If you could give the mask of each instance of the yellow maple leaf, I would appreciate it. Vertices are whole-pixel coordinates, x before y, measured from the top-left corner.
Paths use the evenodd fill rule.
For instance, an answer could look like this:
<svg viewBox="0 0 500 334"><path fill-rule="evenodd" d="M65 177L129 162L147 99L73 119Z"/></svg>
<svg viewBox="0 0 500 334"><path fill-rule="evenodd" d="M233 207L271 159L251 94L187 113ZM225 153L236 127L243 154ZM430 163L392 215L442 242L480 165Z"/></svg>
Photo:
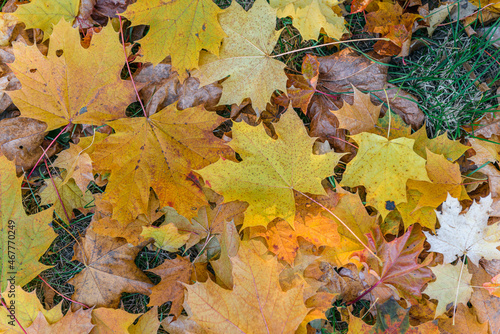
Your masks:
<svg viewBox="0 0 500 334"><path fill-rule="evenodd" d="M316 139L309 137L302 122L291 106L281 118L279 122L274 125L278 139L276 140L268 136L262 126L252 127L242 122L233 124L233 139L229 144L241 157L243 161L239 163L228 161L219 161L199 171L208 185L223 195L226 202L237 200L247 201L250 205L246 212L243 227L262 225L266 227L269 222L278 217L282 218L292 225L295 214L294 190L315 194L326 194L321 184L321 180L333 174L333 170L342 155L332 152L321 155L314 155L311 150Z"/></svg>
<svg viewBox="0 0 500 334"><path fill-rule="evenodd" d="M354 93L354 102L352 106L344 101L342 108L336 111L332 111L339 121L339 127L348 130L351 135L353 135L373 129L378 120L382 105L376 106L370 101L370 94L364 94L352 85Z"/></svg>
<svg viewBox="0 0 500 334"><path fill-rule="evenodd" d="M426 149L436 154L442 154L447 160L451 161L455 161L467 151L470 147L462 144L457 140L449 140L448 135L444 133L434 138L430 139L428 138L427 133L426 126L422 126L419 130L407 137L415 139L415 143L413 148L415 152L425 159L427 158Z"/></svg>
<svg viewBox="0 0 500 334"><path fill-rule="evenodd" d="M45 252L57 235L54 232L49 224L52 220L53 209L49 209L27 217L23 207L21 191L22 178L16 178L16 166L4 156L0 156L0 253L0 292L4 292L9 288L16 285L26 285L41 272L51 267L38 263L38 260Z"/></svg>
<svg viewBox="0 0 500 334"><path fill-rule="evenodd" d="M438 302L435 314L435 318L445 313L448 304L456 302L466 304L470 299L473 292L471 285L472 274L469 273L467 266L463 264L460 259L456 265L446 264L439 265L430 268L436 277L436 281L429 283L423 293L427 294L432 299L436 299Z"/></svg>
<svg viewBox="0 0 500 334"><path fill-rule="evenodd" d="M220 43L225 34L216 18L222 11L217 5L210 0L175 0L171 1L153 0L140 0L129 6L123 14L135 25L145 24L151 26L148 34L140 41L144 54L144 61L151 62L155 65L171 54L173 67L177 69L181 76L187 75L186 71L198 67L199 53L202 48L218 55Z"/></svg>
<svg viewBox="0 0 500 334"><path fill-rule="evenodd" d="M373 134L364 132L351 137L359 144L359 149L355 158L347 165L342 181L343 185L351 187L363 185L367 191L367 203L375 208L381 213L383 218L400 203L407 201L406 192L406 184L408 179L424 181L432 181L428 178L424 160L413 151L414 140L402 137L392 140Z"/></svg>
<svg viewBox="0 0 500 334"><path fill-rule="evenodd" d="M461 200L468 199L468 197L463 185L460 170L460 166L449 161L442 155L432 153L430 150L426 149L426 154L427 158L426 169L431 182L410 180L407 183L408 188L418 190L422 195L419 200L416 209L423 207L431 207L435 209L444 202L449 194L453 197L458 198ZM461 197L462 192L466 197Z"/></svg>
<svg viewBox="0 0 500 334"><path fill-rule="evenodd" d="M242 242L236 257L232 257L234 287L231 291L222 288L209 279L205 284L197 282L193 285L187 285L186 310L193 320L210 333L252 333L256 334L273 333L294 333L308 312L303 300L303 286L297 286L283 293L279 284L278 271L278 264L276 259L264 260L257 254L247 242Z"/></svg>
<svg viewBox="0 0 500 334"><path fill-rule="evenodd" d="M176 252L181 246L185 245L190 236L189 232L181 234L175 225L171 223L167 224L163 224L162 226L158 227L153 226L149 227L143 227L142 230L141 236L145 238L153 238L155 241L155 246L167 251L172 252Z"/></svg>
<svg viewBox="0 0 500 334"><path fill-rule="evenodd" d="M131 81L121 80L120 75L124 61L123 49L118 40L118 35L109 24L100 33L93 35L89 48L83 48L80 43L80 35L77 28L72 28L71 24L63 19L54 27L47 56L43 56L39 51L36 45L28 46L20 42L14 44L15 62L9 65L22 85L22 90L7 92L23 116L40 120L48 124L46 132L70 123L100 125L107 121L125 116L125 108L136 99Z"/></svg>
<svg viewBox="0 0 500 334"><path fill-rule="evenodd" d="M54 1L47 0L34 0L19 6L18 6L17 10L11 14L15 16L26 25L26 29L38 28L44 31L44 40L48 39L53 30L53 27L62 19L72 23L78 14L80 2L80 0Z"/></svg>
<svg viewBox="0 0 500 334"><path fill-rule="evenodd" d="M35 291L29 293L23 290L21 286L15 286L15 295L10 295L7 293L2 294L2 297L5 301L6 305L12 305L10 301L13 301L15 308L15 316L19 322L25 329L33 323L39 314L41 312L47 321L51 324L58 322L63 316L61 309L62 303L50 310L46 310L40 302ZM22 334L27 333L22 330L14 319L10 317L6 309L2 307L0 310L0 333L12 334L17 333Z"/></svg>
<svg viewBox="0 0 500 334"><path fill-rule="evenodd" d="M271 7L278 8L278 17L284 17L289 16L293 18L293 24L300 32L304 40L317 39L321 29L323 28L327 35L332 38L341 39L342 35L347 32L344 23L344 19L340 13L340 9L337 5L343 1L331 0L270 0Z"/></svg>
<svg viewBox="0 0 500 334"><path fill-rule="evenodd" d="M113 207L113 218L124 224L132 221L140 214L147 214L150 195L150 187L152 187L160 200L160 207L169 206L173 207L182 215L190 218L197 214L198 208L207 203L198 180L191 170L202 168L218 160L220 155L228 157L235 154L222 140L214 136L212 132L224 119L207 111L201 106L178 111L173 104L166 108L148 118L124 118L108 123L117 132L111 135L98 144L91 157L94 161L94 167L100 172L111 172L104 197Z"/></svg>
<svg viewBox="0 0 500 334"><path fill-rule="evenodd" d="M206 85L229 76L222 84L223 90L219 104L241 104L245 98L250 98L258 116L265 108L275 90L286 92L286 84L287 78L284 72L285 64L270 57L281 31L275 31L276 21L276 10L270 7L265 0L256 0L251 9L247 13L238 3L233 2L231 6L219 16L220 24L228 36L223 41L220 51L219 57L204 51L200 57L200 70L192 74L199 78L202 86Z"/></svg>

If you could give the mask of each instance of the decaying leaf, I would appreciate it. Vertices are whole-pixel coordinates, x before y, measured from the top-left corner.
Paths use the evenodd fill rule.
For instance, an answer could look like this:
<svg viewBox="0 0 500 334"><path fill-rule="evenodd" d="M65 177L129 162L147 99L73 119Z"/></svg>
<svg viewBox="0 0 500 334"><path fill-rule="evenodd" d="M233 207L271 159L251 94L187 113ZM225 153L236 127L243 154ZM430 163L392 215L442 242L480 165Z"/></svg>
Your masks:
<svg viewBox="0 0 500 334"><path fill-rule="evenodd" d="M97 235L93 230L87 230L86 235L81 241L74 246L75 252L73 259L79 261L85 265L84 269L67 282L75 286L75 292L71 298L80 302L86 305L100 307L110 307L115 308L118 306L122 292L150 294L152 285L149 279L134 263L136 256L142 248L141 246L134 246L127 243L125 239Z"/></svg>

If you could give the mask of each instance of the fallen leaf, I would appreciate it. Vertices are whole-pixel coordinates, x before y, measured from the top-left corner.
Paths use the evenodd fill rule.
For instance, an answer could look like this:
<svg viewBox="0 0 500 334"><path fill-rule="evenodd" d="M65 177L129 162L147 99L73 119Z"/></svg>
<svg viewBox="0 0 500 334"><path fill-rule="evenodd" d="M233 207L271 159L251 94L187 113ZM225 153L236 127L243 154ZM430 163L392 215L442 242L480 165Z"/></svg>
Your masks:
<svg viewBox="0 0 500 334"><path fill-rule="evenodd" d="M199 325L188 317L183 315L176 319L172 316L166 317L161 323L162 327L171 334L207 334L207 332Z"/></svg>
<svg viewBox="0 0 500 334"><path fill-rule="evenodd" d="M69 178L73 178L76 184L83 194L86 192L89 183L94 180L92 161L88 153L81 146L70 143L68 148L59 153L57 159L53 162L53 166L65 169L66 171L66 175L62 183L63 185L69 182Z"/></svg>
<svg viewBox="0 0 500 334"><path fill-rule="evenodd" d="M45 319L51 324L58 322L63 316L61 309L61 304L49 310L44 309L37 296L35 290L29 293L23 290L21 286L16 286L12 289L15 291L15 295L8 293L1 294L5 302L6 305L15 305L15 317L26 330L36 319L40 312L44 315ZM10 316L6 309L3 306L0 310L0 332L10 334L25 334L12 316Z"/></svg>
<svg viewBox="0 0 500 334"><path fill-rule="evenodd" d="M174 224L168 223L170 224L163 224L159 227L154 226L148 227L143 227L143 232L142 230L141 236L147 239L152 237L155 241L155 246L164 250L171 252L177 252L179 248L185 245L190 236L189 233L180 234L177 228Z"/></svg>
<svg viewBox="0 0 500 334"><path fill-rule="evenodd" d="M80 309L73 313L70 308L64 317L54 324L49 323L42 312L39 312L35 320L26 330L26 334L46 334L71 332L77 334L88 334L92 330L94 326L91 322L91 315L92 309L84 310Z"/></svg>
<svg viewBox="0 0 500 334"><path fill-rule="evenodd" d="M29 216L25 213L22 202L21 185L24 179L16 177L15 165L5 157L0 156L0 208L0 233L1 237L0 248L1 259L0 264L0 293L19 285L23 286L27 284L40 273L50 267L40 263L38 259L43 255L57 236L50 225L53 214L53 209L48 209Z"/></svg>
<svg viewBox="0 0 500 334"><path fill-rule="evenodd" d="M436 322L428 322L418 326L411 326L409 322L409 315L408 310L403 309L393 298L382 304L377 304L377 313L375 325L371 326L363 322L363 320L354 316L349 312L349 333L365 333L374 334L391 333L426 334L438 334L440 333Z"/></svg>
<svg viewBox="0 0 500 334"><path fill-rule="evenodd" d="M172 63L182 77L186 77L186 71L198 67L199 53L203 48L218 56L220 43L224 36L222 19L223 13L216 4L209 0L198 0L192 1L178 0L165 2L160 0L148 1L140 0L129 6L122 15L126 17L135 25L145 24L151 26L148 34L140 41L144 54L144 62L151 62L155 65L159 63L168 55L172 55ZM220 25L217 19L222 23Z"/></svg>
<svg viewBox="0 0 500 334"><path fill-rule="evenodd" d="M457 303L467 305L471 297L473 290L470 283L472 276L469 272L466 265L463 269L464 264L459 260L456 265L448 264L439 265L435 267L430 267L433 273L436 277L436 281L429 283L427 287L423 292L428 295L431 299L436 299L438 302L434 318L436 318L443 314L447 311L447 306L451 303L452 307L456 300Z"/></svg>
<svg viewBox="0 0 500 334"><path fill-rule="evenodd" d="M85 237L78 243L75 244L74 248L75 254L72 260L76 260L84 264L84 269L67 282L76 287L72 299L89 306L117 308L123 292L135 293L150 294L152 285L149 279L135 264L135 258L143 246L133 246L127 243L124 238L115 238L104 236L100 236L91 230L87 230Z"/></svg>
<svg viewBox="0 0 500 334"><path fill-rule="evenodd" d="M477 317L480 323L489 323L489 333L491 334L498 333L500 329L500 298L489 294L488 290L484 289L475 289L472 295L470 302ZM475 267L471 271L473 275L471 282L471 286L481 286L484 282L491 281L491 276L485 270L480 267Z"/></svg>
<svg viewBox="0 0 500 334"><path fill-rule="evenodd" d="M282 291L279 285L276 259L265 260L253 251L247 243L242 242L237 256L232 258L234 287L232 291L221 288L210 280L205 283L196 283L192 285L186 285L187 290L186 307L189 316L204 329L210 332L227 333L294 333L296 329L308 312L303 300L302 293L303 287L296 287L286 292Z"/></svg>
<svg viewBox="0 0 500 334"><path fill-rule="evenodd" d="M109 136L96 146L95 152L91 156L94 162L94 166L99 172L111 171L104 198L113 205L113 218L123 223L132 221L141 213L147 213L150 186L154 190L160 201L160 206L172 206L181 214L189 218L193 217L201 206L207 203L197 178L191 171L202 168L218 160L220 156L229 157L235 153L221 140L213 135L212 130L221 122L222 118L199 107L179 111L172 105L153 115L149 118L126 118L107 123L115 130L115 134ZM123 150L125 144L127 149Z"/></svg>
<svg viewBox="0 0 500 334"><path fill-rule="evenodd" d="M427 131L425 126L422 126L419 130L410 135L409 138L415 139L415 143L413 147L414 151L423 158L427 159L426 149L427 149L435 154L442 154L447 160L451 161L455 161L467 151L470 147L462 144L457 140L449 140L446 132L434 138L429 139L427 135Z"/></svg>
<svg viewBox="0 0 500 334"><path fill-rule="evenodd" d="M18 173L22 173L23 170L27 171L33 167L43 153L42 145L46 132L47 125L43 122L34 119L21 117L16 117L0 120L0 127L2 131L0 134L0 155L6 156L9 160L14 161L18 169ZM53 150L47 153L55 154Z"/></svg>
<svg viewBox="0 0 500 334"><path fill-rule="evenodd" d="M63 184L63 179L58 177L53 179L46 179L47 185L40 193L41 200L40 204L43 205L53 204L54 208L54 211L59 218L67 224L69 224L69 221L75 217L73 210L77 209L86 215L90 210L86 208L92 203L94 199L92 194L89 190L82 193L76 184L74 179L70 179L66 184Z"/></svg>
<svg viewBox="0 0 500 334"><path fill-rule="evenodd" d="M158 308L159 307L155 306L149 310L149 311L142 315L140 317L137 323L129 326L128 333L133 334L157 333L160 325L160 321L158 319Z"/></svg>
<svg viewBox="0 0 500 334"><path fill-rule="evenodd" d="M14 43L15 62L9 65L22 84L22 89L8 92L14 103L20 110L22 116L34 118L47 123L47 132L70 123L100 125L107 121L125 116L125 109L135 98L132 82L122 80L120 76L124 61L123 50L118 38L118 33L109 25L93 36L90 47L85 50L80 44L80 37L78 28L72 28L70 24L62 19L54 27L48 52L48 56L43 56L35 45L29 46L19 43Z"/></svg>
<svg viewBox="0 0 500 334"><path fill-rule="evenodd" d="M218 57L207 52L202 52L200 56L200 70L192 75L199 78L201 85L203 86L230 76L222 83L223 89L219 104L241 104L245 98L250 98L258 116L265 108L275 90L286 91L286 76L284 72L285 64L278 61L269 56L273 50L279 36L280 32L275 30L276 22L276 10L272 8L263 0L256 0L248 12L235 2L219 16L219 22L228 37L224 38Z"/></svg>
<svg viewBox="0 0 500 334"><path fill-rule="evenodd" d="M390 242L386 242L379 228L375 229L368 238L370 247L382 261L381 262L376 258L365 250L361 253L359 253L360 261L367 264L364 269L365 280L371 287L375 286L369 293L374 297L370 300L377 300L382 304L392 296L396 298L402 297L412 304L417 304L417 299L421 298L421 291L424 285L432 279L431 270L427 267L434 257L428 255L421 263L418 258L424 249L423 247L425 240L424 234L421 231L419 225L412 225L404 235Z"/></svg>
<svg viewBox="0 0 500 334"><path fill-rule="evenodd" d="M302 122L291 107L275 126L278 140L272 140L260 126L252 127L237 123L233 125L233 139L229 144L241 157L243 161L239 163L228 161L219 161L199 171L206 183L210 185L216 191L223 195L226 201L239 200L247 201L250 205L245 214L246 218L242 228L250 226L265 226L275 218L280 217L284 219L292 225L295 214L294 191L305 192L315 194L326 194L320 181L331 174L341 155L334 153L330 153L322 155L312 155L312 147L315 139L308 136Z"/></svg>
<svg viewBox="0 0 500 334"><path fill-rule="evenodd" d="M473 314L469 308L465 305L459 304L453 317L451 318L441 319L443 318L438 319L438 325L441 333L450 334L468 334L472 333L479 334L488 334L488 323L479 324L477 316Z"/></svg>
<svg viewBox="0 0 500 334"><path fill-rule="evenodd" d="M342 35L348 31L344 26L344 19L340 14L340 8L336 7L342 1L314 0L293 0L289 1L285 0L270 0L271 6L278 9L277 15L280 17L285 17L289 16L293 18L293 24L300 32L304 40L317 39L322 28L329 37L340 40Z"/></svg>
<svg viewBox="0 0 500 334"><path fill-rule="evenodd" d="M492 202L491 195L482 198L480 202L474 202L465 214L460 214L462 207L457 199L449 196L442 206L442 213L436 212L439 221L441 226L434 235L428 232L424 232L431 247L430 251L440 253L444 255L444 263L450 263L456 260L457 256L460 257L466 255L468 259L477 266L482 256L488 260L499 258L500 253L497 249L500 244L498 233L498 222L490 226L487 225Z"/></svg>
<svg viewBox="0 0 500 334"><path fill-rule="evenodd" d="M92 331L92 334L128 334L130 328L137 317L137 314L132 314L120 309L101 308L97 308L92 311L92 322L95 326Z"/></svg>
<svg viewBox="0 0 500 334"><path fill-rule="evenodd" d="M345 103L343 104L342 108L336 111L332 111L339 121L339 127L349 130L349 134L353 135L371 130L377 122L380 114L381 105L375 106L370 100L370 94L364 94L355 87L353 85L354 97L354 104L352 105Z"/></svg>
<svg viewBox="0 0 500 334"><path fill-rule="evenodd" d="M489 282L483 283L483 287L487 289L490 294L496 296L500 298L500 274L497 275L491 279L491 282Z"/></svg>
<svg viewBox="0 0 500 334"><path fill-rule="evenodd" d="M407 202L406 191L406 183L408 179L424 181L430 181L425 170L425 160L416 154L413 150L414 139L400 137L389 141L383 137L365 132L350 137L360 145L357 155L346 167L342 180L343 185L351 187L362 185L367 189L367 203L377 209L381 214L383 218L400 203Z"/></svg>
<svg viewBox="0 0 500 334"><path fill-rule="evenodd" d="M431 182L422 181L408 180L407 185L409 189L417 189L422 195L419 200L416 208L427 207L436 208L447 199L448 195L461 200L468 199L468 197L462 198L461 193L467 194L462 183L462 179L460 170L460 166L449 161L442 155L435 154L428 150L427 149L426 155L427 157L426 168L428 176Z"/></svg>
<svg viewBox="0 0 500 334"><path fill-rule="evenodd" d="M42 0L35 0L18 6L17 10L11 15L13 15L26 25L26 29L35 28L41 29L44 33L44 40L47 40L53 33L53 26L55 26L62 20L72 23L75 19L78 13L80 1L76 0L64 1L65 2Z"/></svg>

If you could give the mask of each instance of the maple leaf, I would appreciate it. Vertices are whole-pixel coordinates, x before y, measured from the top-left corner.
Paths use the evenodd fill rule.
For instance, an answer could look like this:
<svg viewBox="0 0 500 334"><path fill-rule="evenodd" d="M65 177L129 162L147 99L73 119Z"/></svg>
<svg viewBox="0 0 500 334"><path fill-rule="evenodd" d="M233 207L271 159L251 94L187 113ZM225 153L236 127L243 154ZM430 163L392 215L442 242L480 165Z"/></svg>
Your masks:
<svg viewBox="0 0 500 334"><path fill-rule="evenodd" d="M293 18L293 24L300 32L304 40L317 39L321 29L323 29L329 37L340 40L342 35L348 31L344 26L344 19L341 14L340 8L334 7L343 1L321 0L270 0L271 7L278 8L278 17L285 17L289 16Z"/></svg>
<svg viewBox="0 0 500 334"><path fill-rule="evenodd" d="M451 318L441 319L443 318L438 319L438 325L441 333L457 333L464 334L468 333L481 334L488 334L489 332L488 328L489 326L488 322L479 323L476 315L473 310L469 309L465 304L459 304L453 317Z"/></svg>
<svg viewBox="0 0 500 334"><path fill-rule="evenodd" d="M216 275L216 282L220 285L232 289L233 285L232 269L233 269L230 258L236 256L238 252L240 244L240 240L239 235L233 220L225 223L223 228L222 235L218 237L218 239L220 246L220 255L218 259L214 261L209 261Z"/></svg>
<svg viewBox="0 0 500 334"><path fill-rule="evenodd" d="M201 327L209 332L226 333L293 333L308 312L304 304L302 293L303 287L296 287L286 292L282 291L279 285L277 259L264 260L254 251L248 243L242 242L237 256L232 258L234 287L232 291L226 290L209 280L205 283L196 283L192 285L186 285L187 293L186 308L192 320L196 321Z"/></svg>
<svg viewBox="0 0 500 334"><path fill-rule="evenodd" d="M143 24L151 26L148 34L140 41L144 56L144 62L152 62L155 66L170 54L172 58L172 64L179 72L181 76L186 76L186 71L198 67L199 53L202 48L218 56L220 43L225 34L217 19L223 11L214 3L209 0L197 0L193 1L185 0L164 1L158 0L151 1L140 0L128 7L122 15L128 18L134 26Z"/></svg>
<svg viewBox="0 0 500 334"><path fill-rule="evenodd" d="M285 64L270 57L281 31L275 31L276 19L276 10L270 7L265 0L256 0L251 9L247 12L235 1L229 8L219 15L220 24L228 36L223 41L218 57L207 52L202 52L200 58L200 70L194 73L194 76L199 78L201 87L229 76L222 84L223 90L219 104L241 104L245 98L251 98L253 106L258 116L264 110L272 95L275 90L286 91L286 76L284 72Z"/></svg>
<svg viewBox="0 0 500 334"><path fill-rule="evenodd" d="M349 311L349 333L360 333L375 334L392 333L425 334L439 334L440 332L435 322L429 322L416 326L411 326L409 310L404 309L392 298L382 304L376 303L377 313L375 325L371 326L363 322L361 318L354 317Z"/></svg>
<svg viewBox="0 0 500 334"><path fill-rule="evenodd" d="M430 256L426 257L424 261L419 263L418 258L423 249L425 238L418 225L414 225L409 227L406 233L402 236L390 242L386 242L380 230L376 228L369 236L369 245L382 261L381 263L372 255L365 250L360 255L360 261L366 263L369 268L365 268L365 279L370 285L374 286L370 293L382 303L389 299L392 295L403 297L413 304L417 299L421 297L421 291L423 286L432 279L431 270L427 267L434 257Z"/></svg>
<svg viewBox="0 0 500 334"><path fill-rule="evenodd" d="M92 330L94 326L91 322L91 315L92 309L84 310L80 309L73 313L70 308L64 317L54 324L50 324L44 316L43 312L39 312L35 320L26 330L26 334L41 334L64 333L70 332L77 334L88 334Z"/></svg>
<svg viewBox="0 0 500 334"><path fill-rule="evenodd" d="M8 92L13 101L20 111L22 116L34 118L47 123L47 132L69 123L100 125L107 121L125 116L125 109L135 98L132 82L121 80L120 75L123 65L123 50L118 39L118 35L110 25L102 29L100 33L94 35L88 49L83 48L80 43L80 37L78 28L72 28L70 24L63 19L54 27L47 56L43 56L39 51L36 45L28 46L22 43L14 43L15 62L9 65L22 84L22 89Z"/></svg>
<svg viewBox="0 0 500 334"><path fill-rule="evenodd" d="M368 242L366 235L376 226L376 221L377 217L371 216L367 213L366 209L358 195L347 192L338 187L338 192L343 195L340 199L338 205L332 210L336 217L326 214L337 224L340 237L340 243L335 247L328 247L322 255L325 260L336 264L340 267L348 263L351 256L354 252L363 250L366 247L360 243L360 239L366 245ZM352 231L350 231L343 225L345 224ZM340 219L344 224L339 221Z"/></svg>
<svg viewBox="0 0 500 334"><path fill-rule="evenodd" d="M133 327L133 324L137 317L137 314L132 314L120 309L101 308L97 308L92 311L92 322L95 326L92 333L101 334L109 334L113 333L119 334L123 333L124 334L129 333L129 328Z"/></svg>
<svg viewBox="0 0 500 334"><path fill-rule="evenodd" d="M243 214L248 206L248 203L237 201L220 204L212 208L209 206L204 206L199 209L197 216L193 217L190 221L167 208L161 209L167 213L164 223L172 222L179 230L190 233L190 237L186 244L186 249L190 248L206 237L212 235L222 234L227 221L235 220L238 225L243 222Z"/></svg>
<svg viewBox="0 0 500 334"><path fill-rule="evenodd" d="M378 120L382 105L376 106L370 101L370 94L364 94L355 87L353 85L354 97L354 104L352 105L344 103L342 108L336 111L332 111L339 121L339 127L349 130L349 134L353 135L370 130L374 127Z"/></svg>
<svg viewBox="0 0 500 334"><path fill-rule="evenodd" d="M158 319L158 307L154 305L154 307L140 317L136 324L134 324L128 327L128 333L133 334L153 333L157 333L160 325L160 321Z"/></svg>
<svg viewBox="0 0 500 334"><path fill-rule="evenodd" d="M313 217L307 216L303 222L300 220L295 220L293 230L287 222L282 220L269 224L266 232L256 230L250 233L253 236L259 236L263 237L267 240L269 251L277 255L279 260L284 260L292 266L299 247L298 237L302 238L318 247L324 246L335 247L340 243L341 238L337 230L337 224L331 219L321 215Z"/></svg>
<svg viewBox="0 0 500 334"><path fill-rule="evenodd" d="M74 248L75 254L72 260L77 260L85 265L84 269L67 282L75 286L75 291L71 298L86 305L99 306L118 307L122 292L139 293L150 295L152 284L149 279L134 263L135 258L143 246L133 246L127 243L125 239L97 235L93 230L87 230L86 235L79 243L75 244Z"/></svg>
<svg viewBox="0 0 500 334"><path fill-rule="evenodd" d="M378 53L384 55L393 55L400 54L400 56L407 56L409 53L409 48L406 44L411 41L413 25L415 20L423 18L421 15L410 13L403 13L403 8L397 3L394 4L387 2L380 1L375 3L378 7L377 11L371 12L366 15L366 21L365 30L369 32L377 33L386 38L390 39L390 41L378 41L374 46L374 50Z"/></svg>
<svg viewBox="0 0 500 334"><path fill-rule="evenodd" d="M422 195L418 202L417 208L424 207L429 207L436 208L444 202L449 195L456 198L464 199L468 199L464 186L462 184L462 179L460 171L460 166L449 161L442 155L434 154L428 149L426 153L427 158L426 167L427 173L431 182L409 180L407 183L408 188L418 190ZM465 197L461 195L465 193Z"/></svg>
<svg viewBox="0 0 500 334"><path fill-rule="evenodd" d="M111 218L113 208L111 204L103 200L99 194L95 195L96 212L94 215L92 223L90 228L98 234L105 235L111 237L123 237L130 243L136 246L147 240L141 235L144 226L150 226L158 219L164 215L164 213L158 210L159 201L151 190L148 206L148 210L147 214L141 214L133 221L129 223L122 223Z"/></svg>
<svg viewBox="0 0 500 334"><path fill-rule="evenodd" d="M436 299L438 302L435 315L435 319L446 312L447 305L454 302L466 304L470 300L473 290L470 284L472 276L473 275L468 272L467 267L461 268L464 264L459 260L456 265L449 264L445 264L430 268L436 277L436 281L429 283L427 288L422 292L428 295L431 299Z"/></svg>
<svg viewBox="0 0 500 334"><path fill-rule="evenodd" d="M490 295L487 289L474 289L470 302L477 317L480 323L489 323L489 333L496 333L500 331L500 308L499 297L492 295ZM473 275L471 282L471 286L480 286L485 282L490 281L492 277L480 266L471 266L469 268Z"/></svg>
<svg viewBox="0 0 500 334"><path fill-rule="evenodd" d="M169 313L177 317L179 317L183 309L182 304L184 300L184 286L180 283L189 283L193 269L191 263L188 259L176 255L176 258L166 261L158 267L148 270L161 277L161 282L153 287L151 289L150 301L148 306L158 305L159 306L169 301L172 302Z"/></svg>
<svg viewBox="0 0 500 334"><path fill-rule="evenodd" d="M92 165L92 161L88 153L84 151L81 146L69 143L70 147L58 154L58 158L54 161L53 166L65 169L67 174L62 182L62 185L66 184L70 178L73 178L76 184L83 194L85 193L89 183L94 180Z"/></svg>
<svg viewBox="0 0 500 334"><path fill-rule="evenodd" d="M213 135L212 130L221 122L222 118L199 107L191 108L179 111L172 105L148 118L129 118L117 120L108 124L117 132L100 142L91 156L94 161L94 167L100 172L111 171L104 198L113 206L113 218L123 223L133 221L139 214L148 212L149 190L151 186L160 200L160 206L172 206L181 214L189 218L195 215L199 207L207 203L198 181L190 169L200 169L218 160L220 155L229 157L235 153L221 140Z"/></svg>
<svg viewBox="0 0 500 334"><path fill-rule="evenodd" d="M15 165L4 156L0 156L0 208L0 233L1 237L0 246L0 272L1 276L0 287L0 292L6 291L9 286L24 285L28 283L41 272L51 267L38 263L38 260L45 252L57 235L49 224L52 220L53 209L48 209L33 215L27 216L23 208L21 190L22 178L17 179ZM14 280L7 280L12 278L15 271Z"/></svg>
<svg viewBox="0 0 500 334"><path fill-rule="evenodd" d="M155 246L164 250L171 252L175 252L186 243L190 236L189 233L180 234L176 226L170 223L171 224L163 224L159 227L152 226L150 227L143 227L143 232L142 230L141 236L145 238L153 238L155 241Z"/></svg>
<svg viewBox="0 0 500 334"><path fill-rule="evenodd" d="M383 117L378 119L376 124L374 128L370 129L368 132L380 135L381 136L386 137L390 140L402 137L410 137L411 132L411 128L403 119L400 115L387 111Z"/></svg>
<svg viewBox="0 0 500 334"><path fill-rule="evenodd" d="M427 131L425 126L422 126L419 130L410 135L409 138L416 139L413 147L414 151L422 157L422 158L427 159L426 151L429 150L435 154L442 155L449 161L455 161L467 151L470 147L462 144L457 140L450 140L446 132L434 138L429 139L427 135Z"/></svg>
<svg viewBox="0 0 500 334"><path fill-rule="evenodd" d="M367 189L367 202L378 210L383 218L400 203L407 202L406 191L406 181L410 179L430 182L425 169L425 160L416 154L413 150L414 139L400 137L389 141L383 137L365 132L351 136L359 145L359 149L355 158L347 164L342 181L343 185L351 187L362 185Z"/></svg>
<svg viewBox="0 0 500 334"><path fill-rule="evenodd" d="M250 226L266 225L275 218L281 217L292 225L295 215L294 190L314 194L326 194L320 181L333 173L333 169L342 155L331 152L327 154L317 155L312 155L312 147L316 138L309 137L302 122L293 109L290 107L275 126L278 139L274 140L265 133L261 126L253 127L240 123L233 124L233 139L229 144L241 157L243 161L239 163L228 161L219 161L199 171L205 181L217 192L221 193L226 201L239 200L247 201L250 205L245 214L244 228Z"/></svg>
<svg viewBox="0 0 500 334"><path fill-rule="evenodd" d="M31 325L36 319L40 312L43 314L47 321L51 324L58 322L63 316L61 309L61 305L54 307L50 310L46 310L40 302L35 291L29 293L23 290L21 286L15 286L15 296L8 293L2 295L6 305L12 305L11 300L15 306L15 317L25 329ZM11 334L17 333L21 334L25 333L15 321L13 326L10 322L14 320L10 316L6 309L2 307L0 310L0 332Z"/></svg>
<svg viewBox="0 0 500 334"><path fill-rule="evenodd" d="M54 25L55 27L62 19L71 23L75 20L78 13L80 1L78 0L59 1L39 0L34 0L19 6L18 6L17 10L12 14L26 25L26 29L35 28L43 29L44 35L44 41L51 37Z"/></svg>
<svg viewBox="0 0 500 334"><path fill-rule="evenodd" d="M86 207L93 202L93 195L89 192L85 191L84 194L76 184L74 179L70 179L67 183L63 184L63 179L59 178L54 178L56 179L47 180L47 186L40 193L41 200L40 204L43 205L54 204L54 211L60 219L69 224L68 219L74 218L73 210L77 209L83 213L87 213L90 211Z"/></svg>
<svg viewBox="0 0 500 334"><path fill-rule="evenodd" d="M434 231L437 218L433 207L422 207L417 209L418 204L423 195L418 190L412 189L408 189L407 196L407 203L401 203L396 206L398 211L401 215L405 229L405 230L415 223L419 223L422 227L426 227Z"/></svg>
<svg viewBox="0 0 500 334"><path fill-rule="evenodd" d="M450 196L445 201L442 206L442 213L436 212L439 221L441 226L434 235L428 232L424 232L431 247L430 251L440 253L444 255L444 263L450 263L456 260L456 258L465 255L477 266L481 257L490 260L500 257L500 252L496 248L500 245L499 228L500 226L498 222L488 227L488 214L491 210L492 199L490 195L481 199L480 203L474 202L465 214L460 214L462 208L458 200Z"/></svg>

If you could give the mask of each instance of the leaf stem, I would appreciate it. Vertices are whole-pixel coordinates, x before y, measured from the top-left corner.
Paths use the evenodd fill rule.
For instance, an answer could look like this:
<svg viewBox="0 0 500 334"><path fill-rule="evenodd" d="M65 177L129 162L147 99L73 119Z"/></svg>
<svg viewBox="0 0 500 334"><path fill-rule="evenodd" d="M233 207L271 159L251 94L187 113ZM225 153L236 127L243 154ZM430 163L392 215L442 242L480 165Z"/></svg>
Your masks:
<svg viewBox="0 0 500 334"><path fill-rule="evenodd" d="M141 106L145 118L148 118L144 106L140 97L136 86L135 81L132 75L128 60L125 44L124 37L122 21L122 19L121 15L117 12L116 13L119 19L120 29L120 34L123 48L125 57L125 61L130 78L137 98Z"/></svg>
<svg viewBox="0 0 500 334"><path fill-rule="evenodd" d="M44 158L44 162L50 178L54 187L56 193L63 209L69 225L71 220L70 219L68 214L61 197L59 192L54 181L47 163L47 159Z"/></svg>

